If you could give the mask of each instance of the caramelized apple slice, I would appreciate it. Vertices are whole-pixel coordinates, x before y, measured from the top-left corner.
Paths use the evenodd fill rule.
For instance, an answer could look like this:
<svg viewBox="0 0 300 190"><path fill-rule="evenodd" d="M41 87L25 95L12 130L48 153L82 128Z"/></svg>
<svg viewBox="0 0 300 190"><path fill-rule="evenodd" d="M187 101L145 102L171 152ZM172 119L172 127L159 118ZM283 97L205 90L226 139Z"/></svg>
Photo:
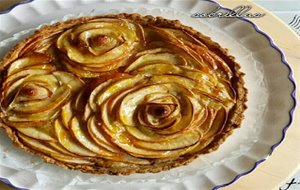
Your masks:
<svg viewBox="0 0 300 190"><path fill-rule="evenodd" d="M51 147L59 152L60 152L64 155L75 157L78 157L78 155L77 155L73 153L72 153L66 149L60 144L59 145L59 141L58 143L56 139L56 142L49 141L45 142L42 142L49 147Z"/></svg>
<svg viewBox="0 0 300 190"><path fill-rule="evenodd" d="M92 151L98 155L102 157L112 157L115 155L110 152L107 151L96 144L91 138L88 133L86 126L85 126L82 124L80 122L77 117L74 117L71 122L71 130L74 135L79 142L88 149Z"/></svg>
<svg viewBox="0 0 300 190"><path fill-rule="evenodd" d="M83 70L76 68L73 66L67 61L62 61L64 65L65 65L68 70L69 71L73 73L78 76L85 78L94 78L99 77L104 74L97 72L93 72L92 70L88 71Z"/></svg>
<svg viewBox="0 0 300 190"><path fill-rule="evenodd" d="M7 72L7 74L8 76L13 74L19 71L24 70L24 68L29 68L27 67L39 64L45 64L51 62L52 58L49 56L45 54L37 53L35 53L33 54L23 58L18 59L12 63L11 63Z"/></svg>
<svg viewBox="0 0 300 190"><path fill-rule="evenodd" d="M104 137L99 126L96 121L95 116L93 116L89 119L88 124L88 131L92 138L99 146L103 147L117 156L113 157L112 159L116 161L121 161L126 163L141 164L141 165L145 164L149 164L151 163L147 160L138 158L131 156L124 152L109 141Z"/></svg>
<svg viewBox="0 0 300 190"><path fill-rule="evenodd" d="M169 53L152 53L150 54L146 54L140 57L132 63L131 63L129 67L126 68L125 72L132 72L138 70L143 67L149 66L153 64L157 64L170 65L174 64L175 65L184 65L185 63L185 61L179 56ZM149 71L151 71L150 69Z"/></svg>
<svg viewBox="0 0 300 190"><path fill-rule="evenodd" d="M211 138L205 139L201 139L198 145L193 149L189 152L186 154L193 154L198 153L202 151L204 149L212 142L214 138L213 137ZM202 152L205 153L207 152Z"/></svg>
<svg viewBox="0 0 300 190"><path fill-rule="evenodd" d="M17 114L9 112L7 112L7 121L11 123L21 124L22 123L31 122L35 123L42 122L47 122L55 118L59 114L59 110L53 109L55 110L48 110L43 112L32 114ZM32 125L28 125L27 127L29 127ZM26 128L26 124L25 126ZM21 125L20 127L22 127Z"/></svg>
<svg viewBox="0 0 300 190"><path fill-rule="evenodd" d="M142 67L140 67L130 73L134 74L138 74L136 73L147 75L155 75L172 74L180 74L184 71L178 67L167 63L153 63Z"/></svg>
<svg viewBox="0 0 300 190"><path fill-rule="evenodd" d="M207 139L222 132L223 129L227 121L228 116L228 112L225 108L221 107L216 113L213 119L213 121L212 125L208 131L204 136L205 139Z"/></svg>
<svg viewBox="0 0 300 190"><path fill-rule="evenodd" d="M62 122L65 127L69 129L70 124L71 120L73 117L73 112L70 100L67 104L62 107L61 112L61 116Z"/></svg>
<svg viewBox="0 0 300 190"><path fill-rule="evenodd" d="M33 68L29 68L26 70L22 70L15 73L11 75L6 78L3 84L4 87L13 81L15 81L19 80L19 79L29 75L44 75L49 73L54 70L54 66L44 65L38 65Z"/></svg>
<svg viewBox="0 0 300 190"><path fill-rule="evenodd" d="M90 151L84 147L72 137L69 133L62 125L61 121L60 121L57 119L54 124L55 126L55 130L59 143L65 148L71 152L82 156L96 156L96 154Z"/></svg>
<svg viewBox="0 0 300 190"><path fill-rule="evenodd" d="M89 99L89 104L90 108L94 111L98 110L97 109L96 99L100 92L106 88L106 87L112 83L112 82L111 78L110 80L104 82L97 86L91 93Z"/></svg>
<svg viewBox="0 0 300 190"><path fill-rule="evenodd" d="M84 83L81 79L80 79L72 74L66 72L60 71L57 71L53 72L53 74L61 83L69 86L73 92L80 90L83 87Z"/></svg>
<svg viewBox="0 0 300 190"><path fill-rule="evenodd" d="M33 127L21 128L17 128L17 130L26 135L32 138L40 140L51 141L56 141L55 132L53 126L49 125L46 125L38 127Z"/></svg>
<svg viewBox="0 0 300 190"><path fill-rule="evenodd" d="M140 147L153 150L171 150L185 148L191 146L195 144L199 141L201 136L199 132L197 131L191 131L193 132L188 132L184 133L177 137L172 139L168 139L164 141L158 142L150 142L138 141L134 141L134 144Z"/></svg>
<svg viewBox="0 0 300 190"><path fill-rule="evenodd" d="M94 102L96 102L97 105L101 105L106 99L114 94L118 94L117 93L127 89L131 88L135 86L144 79L144 76L138 75L135 76L131 78L126 78L109 85L104 91L97 96L95 97ZM93 107L93 103L90 101L89 103L91 107L92 109Z"/></svg>
<svg viewBox="0 0 300 190"><path fill-rule="evenodd" d="M92 116L88 121L87 125L88 131L91 136L93 139L98 145L99 146L103 147L108 150L115 153L120 153L121 150L105 138L102 133L99 124L98 125L95 116Z"/></svg>
<svg viewBox="0 0 300 190"><path fill-rule="evenodd" d="M55 159L65 162L69 163L82 164L93 164L90 161L83 158L78 158L73 156L69 156L65 155L60 152L53 150L55 149L50 148L39 141L21 134L22 133L18 133L19 138L28 146L35 150L39 151L45 154L50 156Z"/></svg>

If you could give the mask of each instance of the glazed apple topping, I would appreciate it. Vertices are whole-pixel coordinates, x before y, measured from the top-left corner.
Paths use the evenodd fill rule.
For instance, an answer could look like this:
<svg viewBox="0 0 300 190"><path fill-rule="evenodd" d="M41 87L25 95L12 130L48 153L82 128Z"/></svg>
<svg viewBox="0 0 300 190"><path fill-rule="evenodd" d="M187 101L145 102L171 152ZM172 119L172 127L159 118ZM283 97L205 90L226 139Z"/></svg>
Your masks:
<svg viewBox="0 0 300 190"><path fill-rule="evenodd" d="M230 111L236 103L236 90L232 85L233 70L226 62L201 41L186 31L143 24L126 19L112 18L97 18L74 24L55 33L55 40L44 41L42 45L36 42L29 48L24 47L22 56L15 59L8 65L2 83L1 107L2 113L1 118L5 124L17 131L18 136L24 144L31 148L57 160L64 162L90 165L102 163L101 159L120 167L126 164L148 165L156 161L162 161L170 159L176 159L195 152L200 153L213 142L214 138L224 130ZM40 46L44 47L42 51L28 52Z"/></svg>
<svg viewBox="0 0 300 190"><path fill-rule="evenodd" d="M138 34L143 32L142 27L137 24L124 19L101 18L89 21L89 22L81 24L66 31L57 39L57 47L63 55L63 64L72 72L81 77L90 78L98 77L104 72L116 69L126 64L129 55L134 52L135 48L140 44L143 44L143 39Z"/></svg>

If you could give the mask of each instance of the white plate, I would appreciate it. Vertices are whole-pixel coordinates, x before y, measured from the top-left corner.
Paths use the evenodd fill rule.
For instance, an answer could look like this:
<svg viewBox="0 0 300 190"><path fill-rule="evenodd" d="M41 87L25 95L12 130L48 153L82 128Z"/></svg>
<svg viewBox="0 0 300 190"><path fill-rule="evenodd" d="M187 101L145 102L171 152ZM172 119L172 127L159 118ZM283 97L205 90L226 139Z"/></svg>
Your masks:
<svg viewBox="0 0 300 190"><path fill-rule="evenodd" d="M236 130L217 151L203 156L186 166L155 174L140 174L125 176L91 175L73 171L65 170L54 165L46 164L37 157L32 156L13 146L2 130L0 133L0 180L12 183L14 186L33 189L106 189L133 189L170 190L217 189L232 183L242 176L252 171L272 153L274 149L283 139L287 128L292 120L292 115L295 105L295 98L294 94L295 86L289 66L286 62L283 54L270 38L249 21L242 19L220 19L216 18L202 19L190 18L191 14L197 12L208 12L218 6L215 2L192 0L187 1L177 0L139 0L134 4L129 0L121 3L116 0L84 0L62 1L56 0L48 1L36 0L36 1L18 6L5 14L0 15L0 57L22 39L29 35L38 27L45 23L51 23L85 15L126 12L135 12L160 16L171 19L177 19L210 37L224 47L228 48L231 55L235 56L243 71L246 75L245 80L249 93L248 108L241 128Z"/></svg>

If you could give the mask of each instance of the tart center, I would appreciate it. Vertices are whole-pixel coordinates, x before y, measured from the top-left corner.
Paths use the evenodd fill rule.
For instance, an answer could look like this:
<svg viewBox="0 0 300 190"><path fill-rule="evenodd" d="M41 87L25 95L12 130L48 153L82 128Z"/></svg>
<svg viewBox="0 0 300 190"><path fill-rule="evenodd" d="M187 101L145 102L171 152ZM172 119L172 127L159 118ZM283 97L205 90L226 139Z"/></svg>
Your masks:
<svg viewBox="0 0 300 190"><path fill-rule="evenodd" d="M20 92L21 95L28 96L35 96L37 93L36 89L31 87L24 87Z"/></svg>
<svg viewBox="0 0 300 190"><path fill-rule="evenodd" d="M166 116L169 115L170 111L171 111L169 107L166 105L150 105L149 108L149 114L150 114L155 117L157 118L161 118Z"/></svg>
<svg viewBox="0 0 300 190"><path fill-rule="evenodd" d="M20 94L23 98L32 99L42 99L47 98L51 95L50 94L49 90L41 86L36 85L32 84L26 84L28 85L24 85L20 90Z"/></svg>
<svg viewBox="0 0 300 190"><path fill-rule="evenodd" d="M104 35L99 35L93 39L96 44L100 46L106 44L108 40L108 36Z"/></svg>

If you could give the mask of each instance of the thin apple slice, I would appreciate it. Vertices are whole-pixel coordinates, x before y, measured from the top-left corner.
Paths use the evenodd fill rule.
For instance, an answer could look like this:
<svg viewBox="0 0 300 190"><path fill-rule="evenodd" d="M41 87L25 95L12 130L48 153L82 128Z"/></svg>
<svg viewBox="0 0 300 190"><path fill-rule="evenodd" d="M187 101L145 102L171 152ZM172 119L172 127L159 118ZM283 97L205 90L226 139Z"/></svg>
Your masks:
<svg viewBox="0 0 300 190"><path fill-rule="evenodd" d="M91 93L89 99L89 104L90 108L94 111L98 110L97 109L96 99L100 92L102 91L112 83L112 79L110 79L98 85Z"/></svg>
<svg viewBox="0 0 300 190"><path fill-rule="evenodd" d="M61 112L61 116L62 122L65 127L69 129L70 123L72 119L74 114L73 115L72 105L71 107L71 103L70 101L62 107Z"/></svg>
<svg viewBox="0 0 300 190"><path fill-rule="evenodd" d="M71 122L71 126L70 128L73 134L78 141L84 146L91 151L102 157L112 157L115 155L108 151L107 151L96 144L89 135L87 129L87 128L85 125L81 124L77 117L74 117Z"/></svg>
<svg viewBox="0 0 300 190"><path fill-rule="evenodd" d="M88 121L87 125L88 131L91 136L93 139L98 145L99 146L101 146L110 151L116 153L120 153L121 150L105 138L101 132L100 126L97 123L95 116L92 116Z"/></svg>
<svg viewBox="0 0 300 190"><path fill-rule="evenodd" d="M138 146L146 149L157 150L169 150L180 149L191 146L195 144L199 141L201 136L199 132L197 131L193 131L185 133L184 133L177 137L172 139L168 139L164 141L158 142L152 142L138 141L134 141L134 144Z"/></svg>
<svg viewBox="0 0 300 190"><path fill-rule="evenodd" d="M26 79L30 76L26 76L24 77L19 79L5 86L4 85L3 91L4 95L2 96L7 100L8 100L12 99L14 95L18 92L20 85L22 85Z"/></svg>
<svg viewBox="0 0 300 190"><path fill-rule="evenodd" d="M34 68L31 68L26 70L22 70L15 73L11 75L6 78L3 84L3 86L5 86L14 81L16 81L26 76L31 75L44 75L48 74L52 71L54 70L54 66L51 66L39 65ZM47 70L46 66L49 68Z"/></svg>
<svg viewBox="0 0 300 190"><path fill-rule="evenodd" d="M144 165L150 164L150 161L143 159L134 157L128 154L114 144L113 144L104 137L101 130L99 125L97 123L95 116L93 116L89 119L88 124L88 131L92 138L98 145L99 146L103 147L117 156L113 157L112 159L116 161L121 161L121 162L137 164Z"/></svg>
<svg viewBox="0 0 300 190"><path fill-rule="evenodd" d="M204 134L206 134L209 130L213 124L216 113L217 112L213 109L209 108L208 107L207 116L204 122L200 125L199 126L199 130Z"/></svg>
<svg viewBox="0 0 300 190"><path fill-rule="evenodd" d="M53 74L61 83L69 86L73 92L80 90L83 87L84 83L81 79L80 79L72 74L66 72L60 71L57 71L53 72Z"/></svg>
<svg viewBox="0 0 300 190"><path fill-rule="evenodd" d="M140 67L135 70L134 70L130 73L134 74L138 74L136 73L147 75L156 75L173 74L182 74L183 72L181 68L176 66L169 63L158 63L154 62L150 64Z"/></svg>
<svg viewBox="0 0 300 190"><path fill-rule="evenodd" d="M60 144L59 145L59 141L58 143L57 140L54 142L50 141L44 142L43 143L49 147L51 147L59 152L60 152L64 155L66 155L74 157L78 157L78 155L77 155L73 153L72 153L66 149Z"/></svg>
<svg viewBox="0 0 300 190"><path fill-rule="evenodd" d="M140 57L132 63L131 63L129 67L126 68L125 72L132 72L139 69L140 68L144 67L149 66L155 63L156 64L161 64L180 65L184 65L184 60L180 57L176 55L169 53L154 53L150 54L146 54Z"/></svg>
<svg viewBox="0 0 300 190"><path fill-rule="evenodd" d="M94 72L91 70L87 71L76 68L67 61L63 60L62 63L66 66L67 70L68 70L78 76L85 78L95 78L99 77L104 74L99 72Z"/></svg>
<svg viewBox="0 0 300 190"><path fill-rule="evenodd" d="M11 63L7 72L7 74L8 76L13 74L19 71L24 70L24 68L35 65L40 64L45 64L51 62L52 58L49 56L45 54L37 53L35 53L33 54L23 58L18 59L12 63Z"/></svg>
<svg viewBox="0 0 300 190"><path fill-rule="evenodd" d="M51 155L54 159L68 163L76 164L81 165L94 165L95 163L91 161L86 158L79 158L72 156L67 156L63 155L63 156L60 154L53 154Z"/></svg>
<svg viewBox="0 0 300 190"><path fill-rule="evenodd" d="M224 108L223 107L218 110L217 111L213 119L213 121L212 125L207 132L208 133L205 133L203 138L207 139L212 137L220 133L223 129L227 121L228 117L228 111Z"/></svg>
<svg viewBox="0 0 300 190"><path fill-rule="evenodd" d="M93 98L96 103L96 105L101 105L107 98L124 90L131 88L135 86L145 78L146 77L139 75L137 75L131 78L126 78L111 84L106 88L105 87L104 91L94 98ZM89 102L90 105L93 110L93 103L91 102Z"/></svg>
<svg viewBox="0 0 300 190"><path fill-rule="evenodd" d="M33 149L41 152L52 157L53 158L57 160L69 163L80 164L93 164L92 162L84 158L81 158L73 156L65 155L51 148L50 148L41 142L32 138L26 136L20 133L18 133L18 136L22 142Z"/></svg>
<svg viewBox="0 0 300 190"><path fill-rule="evenodd" d="M75 139L71 136L67 130L65 130L60 120L56 119L54 124L55 126L55 130L59 143L65 148L71 152L82 156L95 156L97 155L84 147Z"/></svg>
<svg viewBox="0 0 300 190"><path fill-rule="evenodd" d="M193 155L202 151L214 140L213 136L212 138L209 138L201 139L198 145L193 149L189 152L186 154L190 154ZM201 153L205 153L207 152L203 152Z"/></svg>
<svg viewBox="0 0 300 190"><path fill-rule="evenodd" d="M40 140L51 141L56 141L56 138L54 128L53 126L48 124L49 125L46 125L38 127L33 127L21 128L17 128L17 130L26 135L32 138Z"/></svg>
<svg viewBox="0 0 300 190"><path fill-rule="evenodd" d="M48 154L52 155L53 154L59 154L61 153L47 146L38 140L37 140L33 138L31 138L19 132L17 133L19 138L25 143L34 149L45 153Z"/></svg>
<svg viewBox="0 0 300 190"><path fill-rule="evenodd" d="M73 100L74 104L73 102L73 107L76 111L83 112L84 109L87 102L86 98L87 99L85 96L87 94L85 93L86 89L81 89L79 93L77 94L75 99Z"/></svg>
<svg viewBox="0 0 300 190"><path fill-rule="evenodd" d="M87 121L91 115L93 110L92 109L89 104L86 104L85 109L84 107L83 120L86 121Z"/></svg>
<svg viewBox="0 0 300 190"><path fill-rule="evenodd" d="M56 118L59 112L58 108L53 110L48 110L43 112L32 114L18 114L11 112L7 112L7 121L12 122L32 122L39 122L46 121L46 122L52 119Z"/></svg>

